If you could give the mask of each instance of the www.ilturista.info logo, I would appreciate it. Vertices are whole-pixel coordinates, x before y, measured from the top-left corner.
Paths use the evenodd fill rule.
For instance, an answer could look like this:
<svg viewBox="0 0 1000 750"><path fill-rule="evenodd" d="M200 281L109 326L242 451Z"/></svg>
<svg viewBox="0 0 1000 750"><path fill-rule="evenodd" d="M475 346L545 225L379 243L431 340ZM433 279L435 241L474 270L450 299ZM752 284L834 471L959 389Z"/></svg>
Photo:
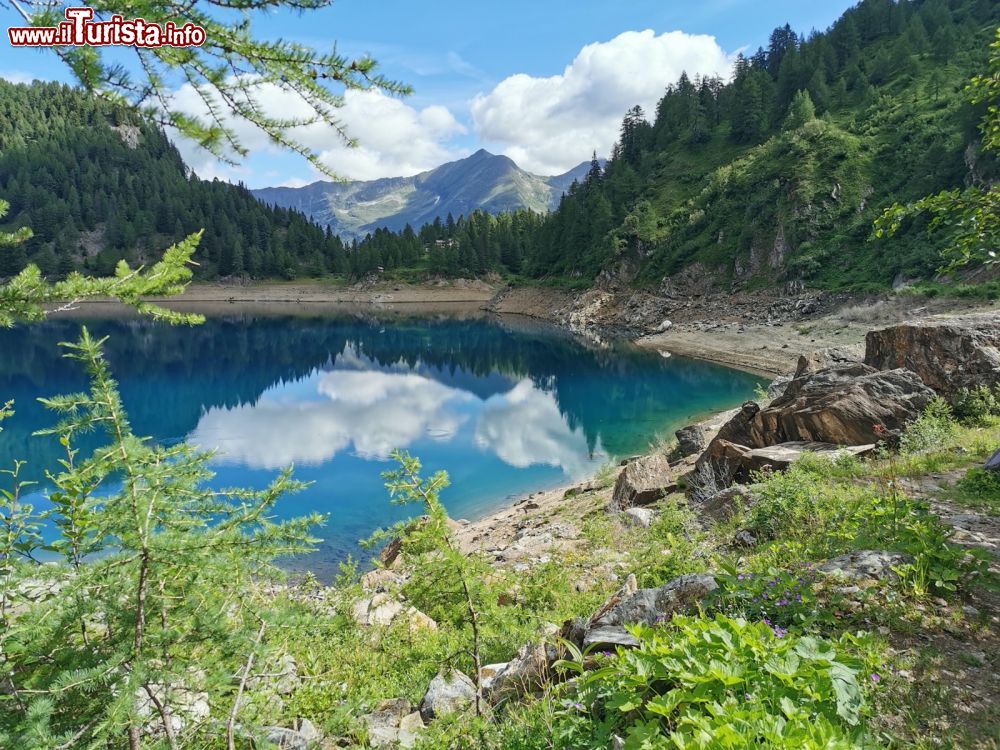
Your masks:
<svg viewBox="0 0 1000 750"><path fill-rule="evenodd" d="M34 26L8 28L8 34L11 45L25 47L78 46L87 45L92 46L181 47L200 46L205 42L206 33L203 27L188 22L180 26L169 21L162 25L148 22L141 18L125 19L119 15L114 15L107 21L93 21L94 9L86 7L65 8L66 21L50 27Z"/></svg>

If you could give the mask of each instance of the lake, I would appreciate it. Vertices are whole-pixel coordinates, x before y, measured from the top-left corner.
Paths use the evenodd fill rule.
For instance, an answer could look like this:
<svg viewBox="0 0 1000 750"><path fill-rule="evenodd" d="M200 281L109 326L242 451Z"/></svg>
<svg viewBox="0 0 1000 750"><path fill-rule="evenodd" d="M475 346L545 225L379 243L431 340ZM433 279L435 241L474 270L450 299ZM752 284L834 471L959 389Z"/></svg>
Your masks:
<svg viewBox="0 0 1000 750"><path fill-rule="evenodd" d="M0 435L0 468L22 458L34 478L55 467L61 451L54 438L31 436L55 420L35 398L77 391L87 385L77 363L62 359L58 342L76 339L84 322L95 336L109 336L105 349L136 432L167 444L183 440L218 453L212 461L218 486L265 486L280 468L294 464L296 478L313 483L305 492L280 500L277 512L285 518L316 510L330 515L319 551L294 563L324 576L348 554L362 555L356 543L376 529L419 511L389 504L380 473L393 467L388 454L399 447L421 458L426 473L446 469L453 481L442 497L452 517L474 519L526 493L587 479L609 460L642 452L654 441L698 416L736 405L752 395L759 377L707 363L645 351L629 344L593 347L550 327L477 315L393 316L325 311L312 315L226 314L193 328L173 327L128 316L89 320L71 318L0 331L0 401L16 399L16 412ZM44 507L41 491L32 500Z"/></svg>

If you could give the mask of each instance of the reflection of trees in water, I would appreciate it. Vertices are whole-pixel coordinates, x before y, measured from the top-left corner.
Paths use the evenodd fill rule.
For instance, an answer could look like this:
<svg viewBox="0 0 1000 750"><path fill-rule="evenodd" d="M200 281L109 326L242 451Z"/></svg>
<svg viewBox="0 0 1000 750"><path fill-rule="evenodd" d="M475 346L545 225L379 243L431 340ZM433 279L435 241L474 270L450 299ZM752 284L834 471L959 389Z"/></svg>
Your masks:
<svg viewBox="0 0 1000 750"><path fill-rule="evenodd" d="M663 363L657 356L629 348L589 349L557 331L510 329L481 320L333 318L236 317L214 318L196 328L173 328L141 320L101 321L89 324L94 335L109 336L105 349L137 430L165 440L180 440L196 426L204 408L254 403L268 387L304 378L317 369L332 367L336 357L351 347L381 369L410 369L483 398L507 390L514 381L528 377L539 387L551 391L571 428L582 428L592 451L599 442L612 455L622 451L607 426L624 423L641 424L649 413L660 413L664 398L672 395L695 411L744 395L755 380L750 376L702 363L675 359ZM55 319L44 324L0 332L0 399L16 398L18 414L0 437L0 465L8 465L14 457L26 458L35 466L53 466L58 452L53 440L28 438L31 430L51 424L51 416L34 400L39 396L78 390L86 384L74 363L61 359L57 342L76 339L80 322Z"/></svg>

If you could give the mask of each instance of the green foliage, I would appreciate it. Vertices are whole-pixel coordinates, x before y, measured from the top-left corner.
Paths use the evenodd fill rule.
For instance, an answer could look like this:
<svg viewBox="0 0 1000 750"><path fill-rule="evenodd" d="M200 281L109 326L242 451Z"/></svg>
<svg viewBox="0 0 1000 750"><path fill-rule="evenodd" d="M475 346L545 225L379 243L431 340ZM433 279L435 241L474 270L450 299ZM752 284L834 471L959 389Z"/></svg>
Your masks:
<svg viewBox="0 0 1000 750"><path fill-rule="evenodd" d="M968 497L992 507L992 512L996 515L1000 509L1000 472L977 467L969 469L958 483L958 488Z"/></svg>
<svg viewBox="0 0 1000 750"><path fill-rule="evenodd" d="M99 46L54 49L83 88L107 101L119 111L130 107L143 109L153 121L176 130L219 158L233 163L248 154L233 124L237 120L249 121L266 133L270 141L305 157L318 170L329 173L318 152L301 141L297 129L321 122L332 125L348 145L355 145L334 113L343 102L343 90L376 89L392 94L409 94L410 88L377 74L375 60L367 55L351 59L337 53L335 44L331 52L321 53L306 45L282 39L256 37L251 23L258 14L290 8L302 12L327 8L332 0L229 0L206 7L174 0L141 0L124 5L112 0L96 0L90 5L98 18L116 14L158 25L193 23L205 30L206 40L202 46L185 47L124 48L140 72L136 79L126 70L119 55L112 55ZM7 5L19 15L9 20L50 27L64 20L60 8L44 0L28 0ZM173 93L181 82L194 91L204 108L204 116L176 104ZM293 117L271 111L264 100L277 90L291 98L284 108L301 108L307 114Z"/></svg>
<svg viewBox="0 0 1000 750"><path fill-rule="evenodd" d="M49 476L51 508L41 515L16 504L19 489L15 469L13 491L5 491L0 604L0 666L6 685L0 697L0 745L29 748L90 747L121 744L127 734L130 747L139 748L143 732L166 737L172 745L183 746L219 736L219 727L207 725L191 706L202 699L217 710L239 718L245 734L254 724L232 675L249 672L254 657L263 662L282 640L289 613L275 610L256 584L274 577L273 558L310 549L309 528L322 520L317 515L276 524L269 517L279 497L300 487L285 471L266 490L208 490L208 456L182 444L164 448L134 435L98 343L84 330L79 343L67 346L69 358L82 363L90 379L90 391L43 400L62 420L41 434L57 439L66 454L59 472ZM97 430L108 442L89 456L81 456L73 444L80 434ZM43 545L36 529L42 521L60 531L55 541ZM42 550L51 561L43 565L36 560ZM263 638L269 626L277 638Z"/></svg>
<svg viewBox="0 0 1000 750"><path fill-rule="evenodd" d="M961 389L955 398L954 411L959 421L965 424L975 426L984 426L990 423L992 417L1000 416L1000 382L993 390L984 385L977 386L972 389Z"/></svg>
<svg viewBox="0 0 1000 750"><path fill-rule="evenodd" d="M900 448L903 453L919 453L930 449L937 448L954 435L956 426L951 408L945 400L936 396L928 405L920 416L907 426L900 439Z"/></svg>
<svg viewBox="0 0 1000 750"><path fill-rule="evenodd" d="M785 119L783 126L786 130L793 130L801 127L815 119L816 115L815 106L807 90L800 90L796 94L792 101Z"/></svg>
<svg viewBox="0 0 1000 750"><path fill-rule="evenodd" d="M78 90L54 83L15 85L0 80L0 111L6 127L0 133L0 195L10 196L11 211L7 226L25 239L14 251L0 252L0 277L13 276L32 261L47 278L66 278L73 270L109 277L123 258L131 265L150 264L162 248L201 230L193 271L198 278L241 276L283 278L345 271L347 256L343 243L295 211L265 206L243 186L190 176L175 147L160 130L129 110L120 112ZM133 148L116 128L135 128Z"/></svg>
<svg viewBox="0 0 1000 750"><path fill-rule="evenodd" d="M926 213L933 217L928 225L930 230L942 232L947 238L948 245L945 255L952 269L974 263L1000 263L996 249L1000 246L1000 187L996 183L943 191L905 205L893 203L875 223L875 236L892 236L899 230L904 221ZM988 74L974 76L967 89L973 104L985 104L986 110L981 122L982 143L984 151L1000 156L1000 29L996 30L996 39L991 46L990 69Z"/></svg>
<svg viewBox="0 0 1000 750"><path fill-rule="evenodd" d="M763 623L717 615L713 619L675 616L672 623L662 628L636 627L639 648L610 656L595 670L579 676L554 731L557 746L582 747L611 747L613 735L620 735L629 750L664 748L852 748L875 745L862 729L866 707L864 682L870 684L874 678L860 659L851 655L856 649L856 639L847 633L834 642L788 633Z"/></svg>
<svg viewBox="0 0 1000 750"><path fill-rule="evenodd" d="M817 597L817 575L809 566L804 565L792 572L771 567L766 573L755 573L730 564L723 564L721 573L716 576L718 587L712 595L708 609L733 617L763 621L779 632L795 629L799 632L807 632L830 627L835 621L829 603Z"/></svg>
<svg viewBox="0 0 1000 750"><path fill-rule="evenodd" d="M917 595L922 596L932 591L940 593L954 592L961 586L967 586L973 579L986 574L989 554L979 550L971 552L949 541L954 533L954 528L944 524L922 504L915 504L898 526L896 532L896 549L913 557L913 562L904 569L904 577Z"/></svg>

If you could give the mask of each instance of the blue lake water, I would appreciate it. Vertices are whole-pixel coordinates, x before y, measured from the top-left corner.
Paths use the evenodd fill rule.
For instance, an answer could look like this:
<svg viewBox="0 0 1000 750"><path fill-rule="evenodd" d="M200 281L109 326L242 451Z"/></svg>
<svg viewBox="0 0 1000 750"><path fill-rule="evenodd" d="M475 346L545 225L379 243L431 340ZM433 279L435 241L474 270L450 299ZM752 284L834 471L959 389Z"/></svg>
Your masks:
<svg viewBox="0 0 1000 750"><path fill-rule="evenodd" d="M393 467L388 455L396 447L420 457L428 473L445 468L453 480L443 499L453 517L470 519L487 513L525 493L587 478L612 458L635 454L697 415L732 406L751 396L760 377L680 357L668 358L624 344L607 348L590 347L554 329L481 317L378 317L325 312L311 317L243 313L214 317L196 328L178 328L132 318L94 320L62 319L0 332L0 401L16 399L16 413L0 435L0 468L26 458L26 471L37 478L56 466L60 449L53 438L32 436L33 431L53 425L53 417L34 399L81 390L87 384L76 363L63 360L57 342L75 339L84 322L96 336L108 336L106 352L136 432L164 442L186 441L218 452L212 463L218 486L265 486L280 468L294 464L296 478L313 483L305 492L280 500L277 513L286 518L315 510L331 515L318 552L295 563L324 575L374 530L417 512L389 504L379 473ZM42 490L33 499L44 507Z"/></svg>

